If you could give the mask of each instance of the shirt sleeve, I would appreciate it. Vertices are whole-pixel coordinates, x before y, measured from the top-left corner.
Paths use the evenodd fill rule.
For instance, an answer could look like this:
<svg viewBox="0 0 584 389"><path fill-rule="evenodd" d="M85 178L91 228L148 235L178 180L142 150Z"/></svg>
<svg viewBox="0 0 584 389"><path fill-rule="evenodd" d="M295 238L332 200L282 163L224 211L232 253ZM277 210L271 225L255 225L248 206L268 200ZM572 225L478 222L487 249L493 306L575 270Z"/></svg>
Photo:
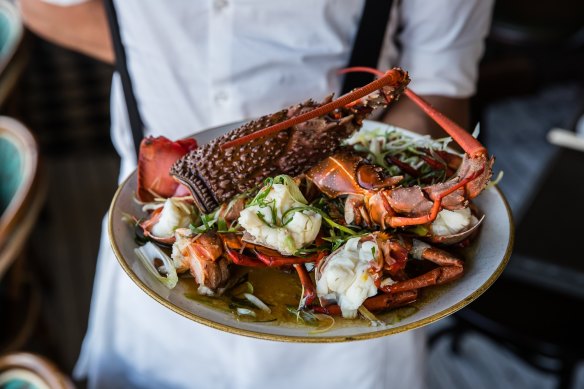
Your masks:
<svg viewBox="0 0 584 389"><path fill-rule="evenodd" d="M478 63L484 51L484 40L489 30L494 0L403 0L399 9L400 26L397 35L397 45L401 48L397 63L409 72L412 80L410 86L416 93L456 97L469 97L475 93L478 70Z"/></svg>

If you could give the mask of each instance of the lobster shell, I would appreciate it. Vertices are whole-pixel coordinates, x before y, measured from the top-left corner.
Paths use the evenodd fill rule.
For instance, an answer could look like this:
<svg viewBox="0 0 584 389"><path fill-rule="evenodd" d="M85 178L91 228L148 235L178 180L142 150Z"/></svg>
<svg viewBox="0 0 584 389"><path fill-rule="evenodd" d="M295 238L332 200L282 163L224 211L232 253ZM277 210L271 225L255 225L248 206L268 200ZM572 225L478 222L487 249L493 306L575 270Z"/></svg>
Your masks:
<svg viewBox="0 0 584 389"><path fill-rule="evenodd" d="M342 141L348 137L361 127L363 119L369 115L374 109L389 104L400 96L409 82L408 73L396 67L397 80L396 84L383 87L383 93L376 91L364 98L356 104L339 108L328 114L299 124L274 134L250 141L242 146L224 149L220 146L231 141L315 109L331 101L332 94L320 103L310 100L250 122L190 152L175 163L169 171L176 179L189 188L199 209L205 213L209 213L219 205L233 197L257 186L266 178L282 174L293 176L299 175L339 149Z"/></svg>

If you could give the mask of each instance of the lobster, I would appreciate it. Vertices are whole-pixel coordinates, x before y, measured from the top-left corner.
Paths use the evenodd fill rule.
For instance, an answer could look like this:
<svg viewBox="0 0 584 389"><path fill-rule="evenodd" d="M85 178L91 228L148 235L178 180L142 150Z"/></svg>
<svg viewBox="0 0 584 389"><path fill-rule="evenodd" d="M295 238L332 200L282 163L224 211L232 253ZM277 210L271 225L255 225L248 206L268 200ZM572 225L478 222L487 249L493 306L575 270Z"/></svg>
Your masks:
<svg viewBox="0 0 584 389"><path fill-rule="evenodd" d="M361 127L363 121L374 109L386 106L399 98L410 81L408 73L399 68L394 68L386 73L381 81L374 82L332 101L332 94L319 104L310 100L250 122L190 152L178 160L172 167L170 172L176 179L190 189L198 208L204 213L208 213L234 196L254 188L266 178L282 174L296 176L304 172L326 157L335 153L341 147L341 142ZM279 131L273 132L275 126Z"/></svg>

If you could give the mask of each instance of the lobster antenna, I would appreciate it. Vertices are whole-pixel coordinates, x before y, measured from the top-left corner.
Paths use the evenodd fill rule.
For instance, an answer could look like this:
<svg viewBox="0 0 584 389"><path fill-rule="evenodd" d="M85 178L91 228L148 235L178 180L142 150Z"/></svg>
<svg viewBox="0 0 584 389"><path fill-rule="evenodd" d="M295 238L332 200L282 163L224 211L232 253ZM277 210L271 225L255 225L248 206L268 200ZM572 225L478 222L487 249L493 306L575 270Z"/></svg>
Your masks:
<svg viewBox="0 0 584 389"><path fill-rule="evenodd" d="M406 88L404 93L409 98L448 133L460 146L467 154L473 156L486 154L486 148L481 143L465 130L449 118L436 109L430 104L410 89Z"/></svg>
<svg viewBox="0 0 584 389"><path fill-rule="evenodd" d="M223 149L240 146L252 140L275 133L328 113L338 108L342 107L375 91L388 84L396 83L397 79L401 74L392 69L382 75L383 76L372 82L340 97L336 100L326 104L306 113L296 116L284 121L263 129L231 141L225 143L220 146Z"/></svg>
<svg viewBox="0 0 584 389"><path fill-rule="evenodd" d="M464 151L470 155L479 155L486 154L486 148L472 135L458 125L446 116L437 110L430 104L410 89L406 87L405 94L409 98L449 134L460 146ZM365 72L374 74L379 76L384 74L378 69L367 67L351 67L340 70L338 74L343 74L351 72ZM479 124L477 124L476 132L479 128Z"/></svg>

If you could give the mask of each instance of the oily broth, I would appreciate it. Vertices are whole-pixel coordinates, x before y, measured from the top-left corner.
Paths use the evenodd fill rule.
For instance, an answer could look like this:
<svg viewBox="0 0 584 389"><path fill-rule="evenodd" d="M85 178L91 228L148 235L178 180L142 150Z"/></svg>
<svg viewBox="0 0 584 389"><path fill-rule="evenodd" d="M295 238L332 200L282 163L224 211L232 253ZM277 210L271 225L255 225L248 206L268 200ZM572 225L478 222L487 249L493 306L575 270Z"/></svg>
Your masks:
<svg viewBox="0 0 584 389"><path fill-rule="evenodd" d="M295 271L287 272L277 269L263 268L265 269L253 269L248 273L249 277L248 279L254 287L254 294L262 301L269 306L272 311L271 314L278 322L289 323L287 322L295 323L296 319L287 309L287 307L297 307L302 295L302 287Z"/></svg>
<svg viewBox="0 0 584 389"><path fill-rule="evenodd" d="M193 279L184 279L180 282L188 282L190 291L185 294L185 297L212 307L218 309L233 313L234 317L239 320L257 322L273 322L278 324L293 325L303 325L302 322L298 323L295 315L289 312L287 307L297 307L302 295L302 287L295 271L285 271L274 268L240 268L231 276L239 278L247 274L247 279L253 286L253 294L266 304L271 310L271 312L265 312L259 309L254 309L256 317L237 314L235 308L231 307L232 301L232 297L227 295L212 297L199 295L196 290L196 286Z"/></svg>
<svg viewBox="0 0 584 389"><path fill-rule="evenodd" d="M296 321L295 317L288 312L286 307L291 306L296 307L301 296L302 290L301 284L295 274L282 271L278 269L264 268L240 268L231 277L240 278L247 274L247 279L253 286L253 294L270 307L271 313L265 312L255 308L256 318L237 315L235 308L231 307L232 301L232 297L227 293L222 296L207 296L199 295L196 290L196 285L193 279L182 279L181 282L187 283L189 292L185 293L185 297L215 308L233 313L237 319L252 321L275 321L284 323Z"/></svg>
<svg viewBox="0 0 584 389"><path fill-rule="evenodd" d="M303 327L317 331L322 328L330 326L330 321L325 320L316 325L310 325L297 319L296 315L289 311L288 307L296 308L302 295L302 286L295 271L286 271L274 268L239 268L233 277L240 277L247 273L248 280L253 286L254 290L253 294L271 308L270 313L255 309L256 317L237 315L235 308L231 307L232 297L227 295L214 297L199 295L196 290L196 286L193 279L186 278L179 281L187 284L189 292L185 293L185 297L216 309L232 313L235 319L243 321L272 323L276 325ZM415 303L408 306L394 309L386 313L377 315L389 324L394 324L418 311ZM334 328L358 326L369 326L369 321L361 318L353 319L345 319L341 317L334 317Z"/></svg>

